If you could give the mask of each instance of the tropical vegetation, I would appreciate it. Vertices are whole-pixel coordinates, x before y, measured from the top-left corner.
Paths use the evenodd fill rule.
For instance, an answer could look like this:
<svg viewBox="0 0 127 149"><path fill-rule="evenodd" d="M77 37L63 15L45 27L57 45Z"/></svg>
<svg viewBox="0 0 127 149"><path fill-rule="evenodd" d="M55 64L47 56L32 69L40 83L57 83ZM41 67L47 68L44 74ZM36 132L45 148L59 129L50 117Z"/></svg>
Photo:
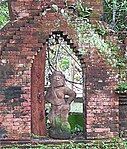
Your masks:
<svg viewBox="0 0 127 149"><path fill-rule="evenodd" d="M127 149L127 141L122 140L115 138L111 138L110 140L92 141L88 143L87 142L85 143L75 143L71 142L71 141L67 143L57 144L49 144L47 145L35 143L24 144L20 145L16 144L13 144L12 147L5 145L7 146L1 147L4 149L15 149L24 148L28 149L26 148L33 149L31 148L42 149Z"/></svg>
<svg viewBox="0 0 127 149"><path fill-rule="evenodd" d="M7 0L0 0L0 29L4 27L6 23L7 24L9 21L9 16L8 5Z"/></svg>

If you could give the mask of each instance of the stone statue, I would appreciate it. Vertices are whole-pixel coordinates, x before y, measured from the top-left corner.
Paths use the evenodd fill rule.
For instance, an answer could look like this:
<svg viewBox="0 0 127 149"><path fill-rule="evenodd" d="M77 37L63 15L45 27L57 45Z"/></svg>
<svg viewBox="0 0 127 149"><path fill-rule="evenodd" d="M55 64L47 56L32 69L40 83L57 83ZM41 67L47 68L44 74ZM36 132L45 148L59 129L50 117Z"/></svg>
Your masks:
<svg viewBox="0 0 127 149"><path fill-rule="evenodd" d="M50 121L49 136L53 138L63 139L67 139L70 138L71 133L70 132L70 126L68 122L68 116L70 108L70 105L71 103L74 99L76 95L76 93L72 90L69 88L65 86L65 76L59 71L55 71L50 77L50 86L47 91L45 96L45 100L50 103L51 103L51 109L48 115L49 121ZM68 99L65 99L65 95L69 96L68 97Z"/></svg>

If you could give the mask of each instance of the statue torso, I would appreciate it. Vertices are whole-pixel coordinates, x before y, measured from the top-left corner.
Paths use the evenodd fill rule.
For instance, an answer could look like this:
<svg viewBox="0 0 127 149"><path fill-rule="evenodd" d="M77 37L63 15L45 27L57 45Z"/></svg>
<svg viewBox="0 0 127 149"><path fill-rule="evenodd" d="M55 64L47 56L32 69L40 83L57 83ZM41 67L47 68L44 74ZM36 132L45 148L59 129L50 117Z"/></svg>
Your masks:
<svg viewBox="0 0 127 149"><path fill-rule="evenodd" d="M58 88L53 88L52 90L51 88L47 91L51 94L50 95L47 100L49 102L53 105L60 105L65 104L65 98L64 100L65 95L64 90L65 87L56 87Z"/></svg>

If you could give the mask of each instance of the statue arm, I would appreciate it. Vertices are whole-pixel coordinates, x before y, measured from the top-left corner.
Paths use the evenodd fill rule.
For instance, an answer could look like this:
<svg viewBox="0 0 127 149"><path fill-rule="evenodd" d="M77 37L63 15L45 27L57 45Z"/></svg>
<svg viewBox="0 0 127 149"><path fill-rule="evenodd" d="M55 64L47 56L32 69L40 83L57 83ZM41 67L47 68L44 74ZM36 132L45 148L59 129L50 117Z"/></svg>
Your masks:
<svg viewBox="0 0 127 149"><path fill-rule="evenodd" d="M50 102L51 94L51 88L47 88L49 89L47 90L44 98L45 98L45 101Z"/></svg>
<svg viewBox="0 0 127 149"><path fill-rule="evenodd" d="M58 97L56 95L54 90L50 87L50 89L49 87L46 93L44 98L46 99L44 100L54 105L56 104L55 101L57 101Z"/></svg>
<svg viewBox="0 0 127 149"><path fill-rule="evenodd" d="M75 91L71 90L70 88L66 87L65 90L65 95L68 95L69 97L67 101L67 104L71 104L71 103L74 99L76 96L76 95Z"/></svg>

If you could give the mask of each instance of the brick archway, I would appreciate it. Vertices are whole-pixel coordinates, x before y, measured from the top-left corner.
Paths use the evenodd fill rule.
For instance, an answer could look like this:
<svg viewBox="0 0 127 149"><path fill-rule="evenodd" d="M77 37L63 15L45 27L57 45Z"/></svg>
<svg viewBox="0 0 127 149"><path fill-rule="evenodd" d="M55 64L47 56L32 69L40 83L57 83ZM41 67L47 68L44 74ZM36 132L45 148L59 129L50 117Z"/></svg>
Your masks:
<svg viewBox="0 0 127 149"><path fill-rule="evenodd" d="M45 136L46 134L46 121L45 110L44 91L45 84L44 82L45 78L46 56L46 48L49 46L46 44L45 43L45 45L41 50L37 52L37 54L34 58L32 65L31 74L31 132L36 135L41 136ZM47 37L46 42L47 43L48 42L48 38L53 34L59 34L61 38L62 36L67 43L68 46L69 44L71 49L72 48L73 49L73 53L77 56L79 61L80 61L82 68L82 75L83 85L82 83L84 93L83 93L82 97L83 107L83 131L85 139L86 137L86 110L85 106L86 100L86 73L86 65L84 65L83 56L80 54L75 45L68 36L66 33L65 35L63 31L54 31L48 36Z"/></svg>

